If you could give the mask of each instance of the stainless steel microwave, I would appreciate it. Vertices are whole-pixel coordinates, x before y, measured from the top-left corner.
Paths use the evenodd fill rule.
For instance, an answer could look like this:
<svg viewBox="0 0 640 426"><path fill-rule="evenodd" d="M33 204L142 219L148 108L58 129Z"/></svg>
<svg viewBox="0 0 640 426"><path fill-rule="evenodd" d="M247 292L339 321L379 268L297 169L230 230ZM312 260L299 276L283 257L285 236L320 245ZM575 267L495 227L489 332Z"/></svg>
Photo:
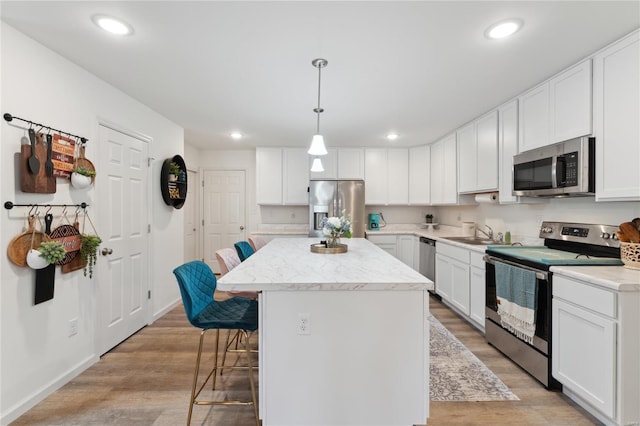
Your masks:
<svg viewBox="0 0 640 426"><path fill-rule="evenodd" d="M513 194L519 196L550 197L575 196L584 196L595 195L595 138L586 136L520 153L513 157Z"/></svg>

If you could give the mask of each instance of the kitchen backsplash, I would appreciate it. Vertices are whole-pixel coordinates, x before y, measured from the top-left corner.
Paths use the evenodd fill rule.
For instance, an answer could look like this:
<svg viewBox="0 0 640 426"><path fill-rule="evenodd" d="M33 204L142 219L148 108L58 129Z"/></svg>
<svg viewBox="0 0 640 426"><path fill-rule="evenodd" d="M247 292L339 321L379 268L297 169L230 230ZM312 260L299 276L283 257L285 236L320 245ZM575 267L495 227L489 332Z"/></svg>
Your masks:
<svg viewBox="0 0 640 426"><path fill-rule="evenodd" d="M545 220L616 225L640 216L640 203L624 202L596 203L592 197L549 199L539 204L525 204L503 205L484 204L468 206L435 207L423 206L366 206L366 214L382 212L387 223L392 224L414 224L423 223L425 214L430 213L434 215L434 222L446 225L461 227L463 221L472 221L482 225L486 224L492 227L495 233L509 231L515 236L537 238L541 222ZM260 206L261 224L308 224L308 208L304 206Z"/></svg>

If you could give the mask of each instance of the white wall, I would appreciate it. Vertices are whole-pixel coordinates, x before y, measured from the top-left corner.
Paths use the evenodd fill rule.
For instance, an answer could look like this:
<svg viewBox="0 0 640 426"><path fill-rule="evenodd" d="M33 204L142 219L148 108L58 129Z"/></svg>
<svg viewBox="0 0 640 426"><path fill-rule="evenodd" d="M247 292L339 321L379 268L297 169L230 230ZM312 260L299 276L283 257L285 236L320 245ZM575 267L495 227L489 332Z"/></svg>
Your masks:
<svg viewBox="0 0 640 426"><path fill-rule="evenodd" d="M153 159L149 189L152 193L151 212L151 241L153 247L171 247L171 251L158 249L150 253L152 297L152 314L155 319L180 300L178 288L171 271L182 258L183 214L163 204L158 184L161 164L165 158L183 153L183 129L121 92L3 23L1 28L1 111L88 137L87 158L92 159L98 170L96 186L106 184L100 177L100 159L96 158L99 123L102 119L151 139L149 154ZM33 304L34 274L32 270L15 266L4 255L0 261L1 276L0 297L1 334L0 363L0 423L6 424L97 360L96 347L96 309L95 290L101 277L88 278L80 271L64 274L57 267L54 299L37 305ZM56 194L27 194L19 191L13 155L20 151L20 140L25 131L1 120L2 141L0 167L2 202L9 200L18 203L89 203L96 228L100 231L99 210L103 205L96 195L95 189L81 191L74 189L59 179ZM12 238L23 230L25 210L21 207L3 213L0 222L0 238L4 251ZM68 338L68 320L75 317L79 319L77 335Z"/></svg>

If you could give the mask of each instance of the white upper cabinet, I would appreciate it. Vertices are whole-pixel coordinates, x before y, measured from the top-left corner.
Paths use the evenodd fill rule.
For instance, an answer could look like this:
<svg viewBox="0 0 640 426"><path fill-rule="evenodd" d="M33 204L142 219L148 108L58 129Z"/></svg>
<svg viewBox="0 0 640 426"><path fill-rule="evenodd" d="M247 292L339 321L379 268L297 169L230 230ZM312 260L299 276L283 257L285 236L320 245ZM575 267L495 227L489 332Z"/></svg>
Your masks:
<svg viewBox="0 0 640 426"><path fill-rule="evenodd" d="M323 156L317 157L321 160L324 170L323 172L309 172L310 179L318 180L327 179L337 179L338 154L338 150L335 148L327 148L328 154ZM316 157L312 156L308 156L309 158L309 162L308 166L310 171L313 161Z"/></svg>
<svg viewBox="0 0 640 426"><path fill-rule="evenodd" d="M550 133L551 143L560 142L573 138L592 134L592 63L589 59L563 72L550 80L549 86L550 106Z"/></svg>
<svg viewBox="0 0 640 426"><path fill-rule="evenodd" d="M307 191L309 178L308 155L305 148L256 148L256 204L271 205L308 205L308 195Z"/></svg>
<svg viewBox="0 0 640 426"><path fill-rule="evenodd" d="M493 111L462 127L457 132L458 156L458 189L459 193L489 191L498 189L498 127L497 111Z"/></svg>
<svg viewBox="0 0 640 426"><path fill-rule="evenodd" d="M435 205L448 204L457 204L458 200L457 185L457 168L456 164L457 160L456 149L456 134L453 133L430 145L431 151L431 204Z"/></svg>
<svg viewBox="0 0 640 426"><path fill-rule="evenodd" d="M430 196L430 145L409 148L409 204L414 205L427 205L431 203Z"/></svg>
<svg viewBox="0 0 640 426"><path fill-rule="evenodd" d="M590 134L592 121L591 110L592 88L591 60L589 59L559 74L540 85L526 92L519 97L519 153L554 143Z"/></svg>
<svg viewBox="0 0 640 426"><path fill-rule="evenodd" d="M306 148L283 148L283 204L288 205L308 205L308 195L309 171L308 160L309 156Z"/></svg>
<svg viewBox="0 0 640 426"><path fill-rule="evenodd" d="M283 203L282 181L282 148L256 148L256 198L257 204L274 205L279 205Z"/></svg>
<svg viewBox="0 0 640 426"><path fill-rule="evenodd" d="M518 101L514 100L498 108L498 129L499 151L499 203L513 203L517 202L518 197L513 195L513 157L518 151Z"/></svg>
<svg viewBox="0 0 640 426"><path fill-rule="evenodd" d="M519 140L520 138L519 152L522 152L550 144L549 127L549 86L548 82L527 91L518 98L520 107L519 114Z"/></svg>
<svg viewBox="0 0 640 426"><path fill-rule="evenodd" d="M477 149L475 127L473 122L457 130L456 135L458 147L458 188L459 192L470 192L474 190L476 185L477 167Z"/></svg>
<svg viewBox="0 0 640 426"><path fill-rule="evenodd" d="M404 205L408 204L408 149L394 149L373 148L369 149L365 149L365 203L369 205Z"/></svg>
<svg viewBox="0 0 640 426"><path fill-rule="evenodd" d="M365 149L365 203L370 204L383 205L387 204L387 187L388 183L387 172L387 160L386 149L372 149Z"/></svg>
<svg viewBox="0 0 640 426"><path fill-rule="evenodd" d="M338 160L337 175L338 179L365 179L365 153L363 148L338 148Z"/></svg>
<svg viewBox="0 0 640 426"><path fill-rule="evenodd" d="M635 32L598 53L594 58L594 135L596 139L596 201L640 201L640 30Z"/></svg>

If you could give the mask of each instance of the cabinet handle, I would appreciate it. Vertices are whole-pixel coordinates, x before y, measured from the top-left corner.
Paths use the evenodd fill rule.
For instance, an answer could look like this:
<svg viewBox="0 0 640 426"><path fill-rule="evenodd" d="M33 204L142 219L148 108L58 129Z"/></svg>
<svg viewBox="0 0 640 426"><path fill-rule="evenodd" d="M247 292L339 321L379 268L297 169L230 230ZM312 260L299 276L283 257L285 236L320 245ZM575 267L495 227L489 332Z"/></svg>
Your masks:
<svg viewBox="0 0 640 426"><path fill-rule="evenodd" d="M246 228L244 226L240 226L240 230L244 230Z"/></svg>

